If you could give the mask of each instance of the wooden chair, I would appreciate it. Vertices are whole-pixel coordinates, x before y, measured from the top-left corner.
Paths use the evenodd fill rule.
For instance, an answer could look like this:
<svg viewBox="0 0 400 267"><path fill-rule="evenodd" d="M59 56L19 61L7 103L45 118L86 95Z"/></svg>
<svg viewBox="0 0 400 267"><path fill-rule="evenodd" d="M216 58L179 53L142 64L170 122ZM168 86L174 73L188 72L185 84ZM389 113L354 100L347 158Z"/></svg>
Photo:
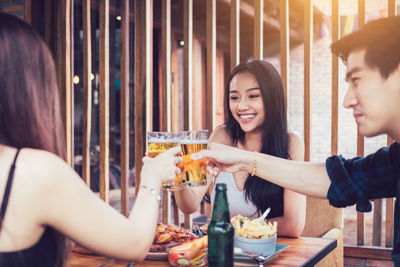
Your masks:
<svg viewBox="0 0 400 267"><path fill-rule="evenodd" d="M343 210L330 206L328 200L319 199L310 197L307 197L306 217L306 221L302 236L311 237L318 237L333 238L337 239L337 247L315 266L323 267L330 266L343 267Z"/></svg>

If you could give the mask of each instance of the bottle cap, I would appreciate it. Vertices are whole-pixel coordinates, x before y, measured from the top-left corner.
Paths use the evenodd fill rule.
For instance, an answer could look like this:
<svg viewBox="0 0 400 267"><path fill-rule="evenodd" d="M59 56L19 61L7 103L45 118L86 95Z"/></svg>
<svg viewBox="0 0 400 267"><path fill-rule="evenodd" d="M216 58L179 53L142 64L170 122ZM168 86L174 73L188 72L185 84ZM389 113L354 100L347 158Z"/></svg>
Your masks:
<svg viewBox="0 0 400 267"><path fill-rule="evenodd" d="M222 191L226 191L226 184L224 183L217 183L216 186L216 190Z"/></svg>

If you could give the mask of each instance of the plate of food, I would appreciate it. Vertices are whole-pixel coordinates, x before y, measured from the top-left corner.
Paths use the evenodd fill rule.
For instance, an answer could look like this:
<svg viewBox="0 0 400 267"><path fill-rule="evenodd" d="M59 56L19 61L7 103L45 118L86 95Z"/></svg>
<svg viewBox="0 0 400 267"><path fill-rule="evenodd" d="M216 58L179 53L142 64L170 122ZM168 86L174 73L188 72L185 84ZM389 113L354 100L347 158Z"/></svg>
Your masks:
<svg viewBox="0 0 400 267"><path fill-rule="evenodd" d="M197 239L199 238L188 229L175 225L171 224L167 225L160 222L157 227L156 234L154 239L153 244L150 249L146 256L146 259L151 260L168 260L167 248L171 247Z"/></svg>
<svg viewBox="0 0 400 267"><path fill-rule="evenodd" d="M167 248L168 258L170 265L175 267L188 266L207 266L208 248L208 236L204 236L192 241Z"/></svg>

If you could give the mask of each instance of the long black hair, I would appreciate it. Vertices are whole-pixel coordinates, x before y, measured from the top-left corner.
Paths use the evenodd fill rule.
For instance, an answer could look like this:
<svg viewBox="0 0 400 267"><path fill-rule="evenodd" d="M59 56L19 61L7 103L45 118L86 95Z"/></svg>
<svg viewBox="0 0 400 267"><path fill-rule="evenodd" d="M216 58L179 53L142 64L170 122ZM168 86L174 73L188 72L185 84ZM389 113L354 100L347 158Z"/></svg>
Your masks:
<svg viewBox="0 0 400 267"><path fill-rule="evenodd" d="M234 76L240 73L249 73L253 75L259 85L261 93L265 115L264 121L262 127L262 143L260 152L274 156L286 159L290 157L288 152L289 144L289 139L287 125L286 107L284 93L283 85L279 74L273 65L265 61L257 60L250 60L250 61L242 63L235 67L230 75L226 85L224 99L225 121L226 128L232 139L244 143L244 138L245 134L231 113L229 105L229 98L230 84ZM273 207L268 217L270 218L283 216L283 188L277 185L256 176L249 175L245 183L244 187L246 199L252 202L257 208L258 213L264 212L268 206Z"/></svg>
<svg viewBox="0 0 400 267"><path fill-rule="evenodd" d="M0 12L0 143L15 148L30 148L46 150L65 159L65 151L64 130L61 117L55 67L51 53L38 34L24 21L14 16ZM67 255L67 244L64 236L53 229L49 229L53 235L56 242L56 255L52 255L56 258L56 266L63 266Z"/></svg>

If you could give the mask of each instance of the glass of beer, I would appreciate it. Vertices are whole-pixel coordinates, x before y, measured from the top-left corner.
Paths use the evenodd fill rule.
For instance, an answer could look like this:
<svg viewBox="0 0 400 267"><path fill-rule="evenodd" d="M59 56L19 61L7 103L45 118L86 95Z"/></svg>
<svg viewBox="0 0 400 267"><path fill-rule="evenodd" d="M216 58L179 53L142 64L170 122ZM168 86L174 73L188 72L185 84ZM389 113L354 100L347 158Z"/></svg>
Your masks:
<svg viewBox="0 0 400 267"><path fill-rule="evenodd" d="M178 143L179 133L175 132L147 132L147 148L148 156L151 157L155 157L159 154L169 149L178 145ZM167 182L162 184L162 188L165 189L171 189L173 181L169 182Z"/></svg>
<svg viewBox="0 0 400 267"><path fill-rule="evenodd" d="M163 152L169 149L178 145L178 133L174 132L147 132L147 143L148 153L149 157L154 157Z"/></svg>
<svg viewBox="0 0 400 267"><path fill-rule="evenodd" d="M195 186L202 186L207 184L207 173L206 169L207 165L207 159L197 160L192 160L191 155L207 148L208 140L208 130L197 130L191 131L181 132L178 142L181 147L182 158L182 162L177 165L182 169L182 173L175 178L176 188L180 189L179 188Z"/></svg>

